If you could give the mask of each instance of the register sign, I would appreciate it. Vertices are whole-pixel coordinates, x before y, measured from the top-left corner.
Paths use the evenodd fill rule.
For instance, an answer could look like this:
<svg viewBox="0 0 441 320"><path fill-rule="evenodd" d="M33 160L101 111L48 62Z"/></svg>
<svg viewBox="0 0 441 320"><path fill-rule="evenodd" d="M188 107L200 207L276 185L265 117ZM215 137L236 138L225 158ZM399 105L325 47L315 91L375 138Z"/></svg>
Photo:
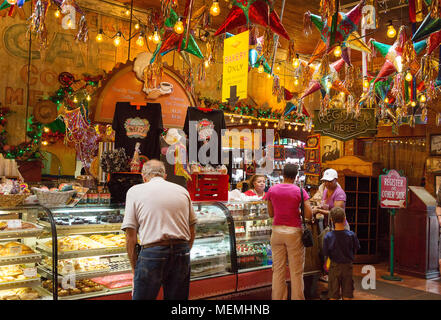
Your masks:
<svg viewBox="0 0 441 320"><path fill-rule="evenodd" d="M406 208L407 206L407 178L402 176L395 170L391 170L385 175L380 175L379 185L380 195L380 204L381 208L387 208L391 209Z"/></svg>

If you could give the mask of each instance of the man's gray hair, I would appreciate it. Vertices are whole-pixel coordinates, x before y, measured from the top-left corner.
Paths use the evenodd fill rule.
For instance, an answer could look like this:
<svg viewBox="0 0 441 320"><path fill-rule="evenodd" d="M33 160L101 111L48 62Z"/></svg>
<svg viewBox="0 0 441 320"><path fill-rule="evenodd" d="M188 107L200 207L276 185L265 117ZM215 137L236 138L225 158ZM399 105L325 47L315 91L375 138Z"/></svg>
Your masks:
<svg viewBox="0 0 441 320"><path fill-rule="evenodd" d="M164 177L166 173L165 168L165 166L163 162L156 160L148 160L143 166L142 171L142 175L145 177Z"/></svg>

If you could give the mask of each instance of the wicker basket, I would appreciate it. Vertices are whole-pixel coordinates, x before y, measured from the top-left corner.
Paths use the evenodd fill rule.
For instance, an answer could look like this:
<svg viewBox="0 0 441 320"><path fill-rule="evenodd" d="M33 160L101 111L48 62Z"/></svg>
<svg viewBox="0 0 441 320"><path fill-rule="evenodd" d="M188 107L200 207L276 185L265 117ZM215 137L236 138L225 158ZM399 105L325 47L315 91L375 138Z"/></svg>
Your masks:
<svg viewBox="0 0 441 320"><path fill-rule="evenodd" d="M38 200L41 205L48 207L64 206L73 196L76 192L75 190L66 191L62 192L58 191L50 191L37 188L32 188L32 189L36 195Z"/></svg>
<svg viewBox="0 0 441 320"><path fill-rule="evenodd" d="M23 203L23 201L31 194L8 194L4 195L0 195L0 207L5 208L12 208Z"/></svg>

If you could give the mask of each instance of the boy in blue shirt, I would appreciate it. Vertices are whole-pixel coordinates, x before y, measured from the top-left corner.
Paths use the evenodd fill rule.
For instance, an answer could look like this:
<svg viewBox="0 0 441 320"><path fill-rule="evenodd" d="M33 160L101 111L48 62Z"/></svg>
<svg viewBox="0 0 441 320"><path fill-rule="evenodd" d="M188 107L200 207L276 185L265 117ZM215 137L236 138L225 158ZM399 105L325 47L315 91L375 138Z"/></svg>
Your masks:
<svg viewBox="0 0 441 320"><path fill-rule="evenodd" d="M329 270L328 291L328 295L329 299L334 300L342 298L345 299L353 299L353 290L354 290L352 274L352 265L355 253L360 249L359 241L355 233L345 229L345 210L339 207L334 207L330 212L331 218L334 224L334 230L325 234L323 245L323 251L324 255L330 258L331 262Z"/></svg>

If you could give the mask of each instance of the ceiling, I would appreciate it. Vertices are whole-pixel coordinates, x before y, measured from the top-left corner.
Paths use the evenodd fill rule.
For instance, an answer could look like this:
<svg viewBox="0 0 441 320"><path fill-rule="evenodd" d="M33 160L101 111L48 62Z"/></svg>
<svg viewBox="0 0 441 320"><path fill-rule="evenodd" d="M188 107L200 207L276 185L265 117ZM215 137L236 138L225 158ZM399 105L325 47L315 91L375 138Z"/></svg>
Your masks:
<svg viewBox="0 0 441 320"><path fill-rule="evenodd" d="M285 0L285 7L282 22L288 32L290 37L294 39L296 51L301 54L307 55L312 54L319 39L319 34L317 30L313 30L313 34L306 38L303 32L303 16L306 11L311 11L311 13L319 14L320 0ZM401 0L375 0L377 3L379 14L379 28L366 36L366 43L371 37L381 42L391 44L394 40L386 37L386 30L388 21L392 19L397 32L400 25L404 24L409 25L408 8L406 3ZM221 14L212 20L212 28L215 29L220 26L227 16L229 12L229 4L228 0L219 0L221 10ZM134 7L141 9L160 8L160 0L133 0ZM340 0L340 11L346 12L356 5L359 1L349 0ZM205 4L211 6L212 0L194 0L194 8L196 9ZM273 0L274 8L279 15L281 14L282 0ZM185 0L178 0L178 14L183 14L185 2ZM352 55L352 61L361 60L361 54L353 50ZM282 48L288 48L288 41L282 39L280 40ZM123 4L130 5L130 0L117 0Z"/></svg>

